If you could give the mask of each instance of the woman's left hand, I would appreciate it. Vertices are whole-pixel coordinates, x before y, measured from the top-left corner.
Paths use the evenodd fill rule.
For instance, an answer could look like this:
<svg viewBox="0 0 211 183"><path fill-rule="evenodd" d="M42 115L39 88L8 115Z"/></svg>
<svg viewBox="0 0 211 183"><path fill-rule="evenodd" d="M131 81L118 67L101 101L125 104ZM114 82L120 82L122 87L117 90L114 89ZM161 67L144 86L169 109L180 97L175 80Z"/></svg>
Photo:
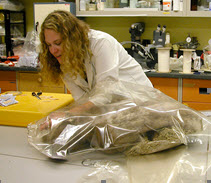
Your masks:
<svg viewBox="0 0 211 183"><path fill-rule="evenodd" d="M39 128L42 132L42 130L46 130L49 129L61 120L65 118L66 114L65 112L52 112L52 113L48 115L44 123L43 123L39 125Z"/></svg>

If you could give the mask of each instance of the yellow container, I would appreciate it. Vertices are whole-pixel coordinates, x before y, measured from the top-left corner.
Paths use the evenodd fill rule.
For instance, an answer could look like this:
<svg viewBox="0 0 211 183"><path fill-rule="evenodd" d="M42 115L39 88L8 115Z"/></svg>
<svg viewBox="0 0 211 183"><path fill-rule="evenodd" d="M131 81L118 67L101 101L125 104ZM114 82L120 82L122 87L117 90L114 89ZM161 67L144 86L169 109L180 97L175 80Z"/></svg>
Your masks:
<svg viewBox="0 0 211 183"><path fill-rule="evenodd" d="M44 93L40 96L41 100L33 96L32 97L32 92L22 92L21 94L16 96L16 101L17 99L18 103L6 107L0 106L0 125L20 126L25 127L30 123L38 120L46 116L51 112L56 110L69 104L73 102L73 98L71 94L49 93Z"/></svg>

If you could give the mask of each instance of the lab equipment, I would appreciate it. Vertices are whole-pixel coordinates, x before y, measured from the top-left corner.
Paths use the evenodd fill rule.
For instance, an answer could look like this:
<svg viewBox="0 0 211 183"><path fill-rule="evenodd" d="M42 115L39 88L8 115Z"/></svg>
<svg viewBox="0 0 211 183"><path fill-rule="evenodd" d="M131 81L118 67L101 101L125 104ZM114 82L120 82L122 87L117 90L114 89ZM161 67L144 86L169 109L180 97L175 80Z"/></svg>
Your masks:
<svg viewBox="0 0 211 183"><path fill-rule="evenodd" d="M162 31L161 28L160 24L158 24L157 29L153 31L153 43L154 45L158 45L165 46L166 36L166 28L165 24L162 28Z"/></svg>
<svg viewBox="0 0 211 183"><path fill-rule="evenodd" d="M158 72L162 72L167 73L165 72L170 72L170 66L169 68L170 62L170 53L171 47L160 47L162 48L157 48L158 52Z"/></svg>
<svg viewBox="0 0 211 183"><path fill-rule="evenodd" d="M145 23L141 22L136 23L132 24L130 28L129 27L129 32L131 35L131 41L127 41L121 42L122 45L127 44L131 44L131 56L132 56L139 62L142 67L150 67L150 68L154 67L155 63L155 60L153 56L150 51L150 48L148 48L143 45L142 44L141 36L145 29Z"/></svg>
<svg viewBox="0 0 211 183"><path fill-rule="evenodd" d="M173 44L180 45L178 46L182 49L195 49L200 45L197 39L197 37L191 37L189 33L188 35L185 40L186 41L180 42L175 43Z"/></svg>
<svg viewBox="0 0 211 183"><path fill-rule="evenodd" d="M192 58L192 52L196 50L194 49L181 49L182 52L183 50L183 73L191 73Z"/></svg>

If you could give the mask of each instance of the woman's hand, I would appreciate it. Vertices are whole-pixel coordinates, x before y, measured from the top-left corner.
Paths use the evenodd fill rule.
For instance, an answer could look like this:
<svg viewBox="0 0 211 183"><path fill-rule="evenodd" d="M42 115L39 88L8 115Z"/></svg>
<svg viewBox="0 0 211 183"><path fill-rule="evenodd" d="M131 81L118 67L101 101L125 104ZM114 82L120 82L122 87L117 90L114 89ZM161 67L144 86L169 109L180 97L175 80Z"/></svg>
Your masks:
<svg viewBox="0 0 211 183"><path fill-rule="evenodd" d="M65 118L66 114L75 115L79 115L84 112L88 111L90 109L95 106L92 102L88 102L83 104L82 105L71 108L67 113L67 111L65 112L56 111L51 113L52 114L48 115L45 122L39 125L39 127L40 131L50 129L58 123Z"/></svg>
<svg viewBox="0 0 211 183"><path fill-rule="evenodd" d="M52 129L50 128L59 122L59 121L65 118L66 114L65 112L52 112L52 113L48 115L44 123L40 124L39 126L39 130L43 131L42 130Z"/></svg>

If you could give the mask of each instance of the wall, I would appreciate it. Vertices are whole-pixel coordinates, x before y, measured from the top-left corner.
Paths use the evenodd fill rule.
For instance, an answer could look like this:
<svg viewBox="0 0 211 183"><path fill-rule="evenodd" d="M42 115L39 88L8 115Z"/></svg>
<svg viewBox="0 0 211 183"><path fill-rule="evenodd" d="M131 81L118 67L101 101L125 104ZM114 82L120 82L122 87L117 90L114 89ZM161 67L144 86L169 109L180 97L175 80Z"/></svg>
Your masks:
<svg viewBox="0 0 211 183"><path fill-rule="evenodd" d="M127 41L131 40L129 30L131 24L138 22L145 22L145 30L141 37L143 39L148 39L153 40L153 32L156 28L158 24L167 26L167 31L169 31L171 36L171 43L181 42L185 40L189 32L191 36L197 37L200 45L197 49L201 49L208 44L208 40L211 39L211 33L210 35L211 28L210 19L211 18L197 18L185 17L187 18L179 17L166 18L164 17L127 17L129 18L123 17L101 18L97 18L91 17L93 18L85 18L86 22L92 27L90 28L101 30L111 34L121 42L123 41Z"/></svg>
<svg viewBox="0 0 211 183"><path fill-rule="evenodd" d="M114 36L119 42L126 41L130 40L129 28L131 24L138 22L145 22L145 31L141 37L143 39L151 39L152 41L153 35L153 30L156 30L157 24L161 24L161 26L166 25L167 27L167 31L169 31L171 36L171 43L180 42L184 41L189 32L193 36L198 38L200 45L197 49L203 49L203 47L207 45L208 40L211 38L211 34L209 33L211 29L210 19L209 17L204 18L180 17L173 17L169 18L163 17L103 17L99 18L95 17L91 17L83 19L90 25L91 28L101 30L106 32ZM32 31L34 27L33 24L33 2L54 2L54 0L34 0L36 1L28 0L18 0L23 3L26 8L26 15L27 31Z"/></svg>

